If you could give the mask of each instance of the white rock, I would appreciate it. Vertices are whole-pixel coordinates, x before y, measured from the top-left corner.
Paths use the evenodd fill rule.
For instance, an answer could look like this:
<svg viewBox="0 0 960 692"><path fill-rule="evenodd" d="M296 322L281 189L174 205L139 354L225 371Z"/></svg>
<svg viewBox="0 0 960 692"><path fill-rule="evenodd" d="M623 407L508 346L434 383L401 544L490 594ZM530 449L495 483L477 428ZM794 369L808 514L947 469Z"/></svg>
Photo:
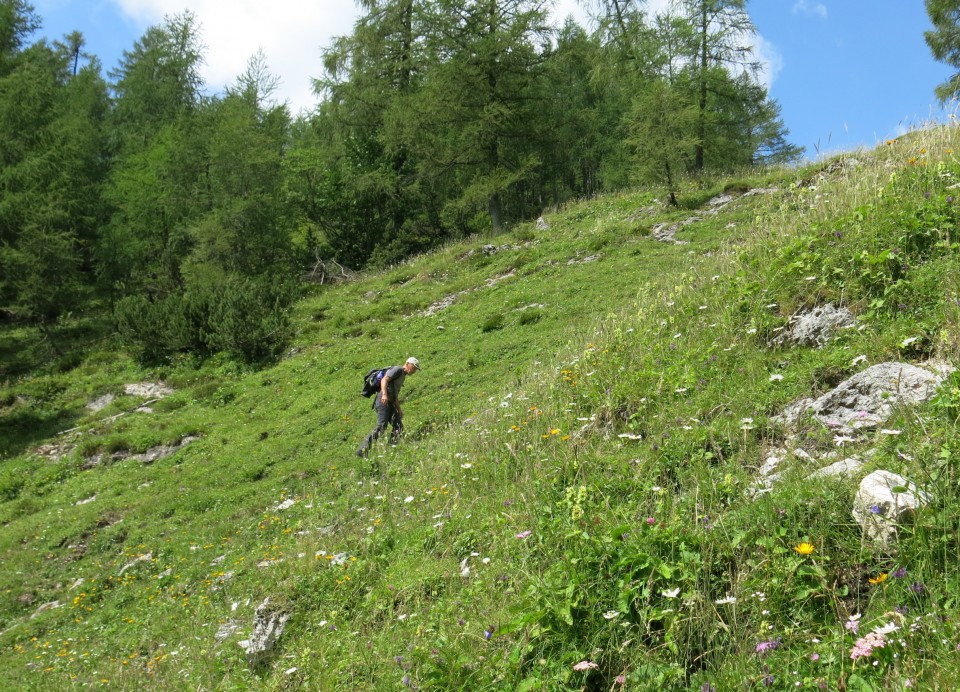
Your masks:
<svg viewBox="0 0 960 692"><path fill-rule="evenodd" d="M885 545L896 537L897 526L912 519L917 510L929 503L929 496L903 477L888 471L880 470L871 473L861 481L855 500L852 515L862 528L865 538L873 542Z"/></svg>
<svg viewBox="0 0 960 692"><path fill-rule="evenodd" d="M278 612L269 606L269 596L256 608L252 632L249 639L239 642L247 657L248 663L252 666L257 666L270 654L283 632L286 623L290 617L288 613Z"/></svg>
<svg viewBox="0 0 960 692"><path fill-rule="evenodd" d="M807 479L814 479L836 477L854 477L866 463L862 460L854 457L850 457L833 463L810 474Z"/></svg>
<svg viewBox="0 0 960 692"><path fill-rule="evenodd" d="M889 418L896 405L915 405L932 397L943 380L943 376L922 368L905 363L888 362L872 366L843 382L833 390L814 400L805 399L789 407L774 420L790 425L795 424L806 411L810 411L824 425L836 430L874 428Z"/></svg>

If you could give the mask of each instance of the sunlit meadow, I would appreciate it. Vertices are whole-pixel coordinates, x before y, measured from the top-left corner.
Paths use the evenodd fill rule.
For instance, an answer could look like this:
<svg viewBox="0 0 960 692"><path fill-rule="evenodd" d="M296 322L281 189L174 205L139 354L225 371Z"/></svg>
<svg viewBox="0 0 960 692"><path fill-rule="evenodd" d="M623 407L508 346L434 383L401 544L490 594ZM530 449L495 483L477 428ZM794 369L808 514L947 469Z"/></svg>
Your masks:
<svg viewBox="0 0 960 692"><path fill-rule="evenodd" d="M0 346L34 367L0 389L5 435L0 460L0 677L8 689L319 689L521 690L950 689L960 677L956 469L960 382L955 374L930 403L896 412L882 429L857 440L807 420L790 443L821 454L870 454L866 470L885 468L910 478L934 498L888 549L864 541L850 511L859 478L809 479L813 467L789 466L771 492L752 493L761 464L789 433L775 416L796 399L820 394L872 363L958 361L960 164L957 129L930 129L816 165L689 188L672 211L647 189L571 205L500 237L470 239L350 282L315 288L297 307L298 336L281 362L255 372L218 359L145 370L101 341L46 364L44 346L32 332L5 332ZM411 354L425 366L404 386L407 437L360 460L352 452L375 421L359 382L370 367L401 362ZM850 308L859 323L819 349L770 345L796 311L828 302ZM243 654L257 608L266 598L287 624L271 654L253 663ZM137 411L143 399L123 393L124 383L162 380L175 392ZM676 230L677 245L652 239L657 227L696 219ZM108 393L117 395L105 409L92 413L86 404ZM177 444L174 454L150 460L149 450Z"/></svg>

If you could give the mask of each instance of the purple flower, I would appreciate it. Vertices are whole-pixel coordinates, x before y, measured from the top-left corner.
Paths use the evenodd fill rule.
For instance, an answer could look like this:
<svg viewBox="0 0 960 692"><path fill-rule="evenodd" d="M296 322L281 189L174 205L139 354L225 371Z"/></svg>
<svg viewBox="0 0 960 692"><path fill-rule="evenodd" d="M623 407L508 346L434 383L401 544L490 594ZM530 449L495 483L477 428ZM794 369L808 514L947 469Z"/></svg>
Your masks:
<svg viewBox="0 0 960 692"><path fill-rule="evenodd" d="M810 660L815 662L819 661L820 657L818 653L814 653L810 655Z"/></svg>
<svg viewBox="0 0 960 692"><path fill-rule="evenodd" d="M775 639L777 640L772 640L759 642L756 646L756 653L760 654L764 654L770 651L777 649L781 642L780 638Z"/></svg>
<svg viewBox="0 0 960 692"><path fill-rule="evenodd" d="M906 576L908 572L905 567L900 567L891 573L890 577L899 579Z"/></svg>
<svg viewBox="0 0 960 692"><path fill-rule="evenodd" d="M762 681L764 686L768 687L773 685L775 681L775 676L769 674L764 677Z"/></svg>
<svg viewBox="0 0 960 692"><path fill-rule="evenodd" d="M924 592L925 588L923 584L918 582L915 582L909 587L911 591L919 594Z"/></svg>
<svg viewBox="0 0 960 692"><path fill-rule="evenodd" d="M573 670L578 671L582 671L599 668L598 664L587 660L585 660L578 663L573 666Z"/></svg>
<svg viewBox="0 0 960 692"><path fill-rule="evenodd" d="M871 513L876 514L881 514L882 510L880 506L878 505L871 505L869 509Z"/></svg>
<svg viewBox="0 0 960 692"><path fill-rule="evenodd" d="M484 638L489 641L492 637L495 630L494 626L489 626L484 632Z"/></svg>

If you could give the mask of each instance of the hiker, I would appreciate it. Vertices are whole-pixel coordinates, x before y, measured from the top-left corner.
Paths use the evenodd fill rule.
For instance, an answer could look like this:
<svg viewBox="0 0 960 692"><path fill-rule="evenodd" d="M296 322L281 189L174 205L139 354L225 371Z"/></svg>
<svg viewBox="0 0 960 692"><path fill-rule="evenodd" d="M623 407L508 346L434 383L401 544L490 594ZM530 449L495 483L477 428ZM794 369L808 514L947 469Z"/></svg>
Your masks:
<svg viewBox="0 0 960 692"><path fill-rule="evenodd" d="M417 358L409 357L403 366L395 366L387 368L380 382L380 392L374 395L373 407L377 416L377 424L375 428L365 439L355 454L360 457L365 457L373 444L386 429L388 424L392 425L391 438L394 442L402 435L403 429L402 418L403 414L399 402L399 393L407 375L412 374L420 369L420 364Z"/></svg>

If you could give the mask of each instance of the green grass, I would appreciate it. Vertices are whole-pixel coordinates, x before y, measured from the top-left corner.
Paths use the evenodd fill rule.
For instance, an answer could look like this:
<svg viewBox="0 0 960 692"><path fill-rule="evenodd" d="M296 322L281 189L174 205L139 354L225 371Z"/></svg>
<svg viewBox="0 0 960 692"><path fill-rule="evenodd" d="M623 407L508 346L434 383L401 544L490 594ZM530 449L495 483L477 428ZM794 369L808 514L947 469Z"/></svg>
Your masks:
<svg viewBox="0 0 960 692"><path fill-rule="evenodd" d="M21 354L0 396L0 675L11 689L399 689L608 690L624 682L627 689L736 689L747 685L835 689L947 688L957 677L956 459L960 380L955 375L937 399L888 422L902 434L866 441L860 450L877 449L869 465L907 474L936 497L887 552L864 543L849 513L857 480L810 482L799 462L772 493L753 500L747 492L769 450L789 444L824 453L835 448L832 432L808 423L790 441L773 417L797 398L819 394L861 369L855 358L958 361L958 268L955 133L947 129L927 132L857 157L860 165L826 166L713 183L684 195L681 211L664 209L649 190L608 196L548 214L549 231L525 225L497 238L469 239L346 284L317 288L295 308L297 334L286 358L256 371L222 359L178 361L146 372L104 343L85 345L49 368ZM404 386L406 439L360 460L352 452L374 423L369 401L358 396L362 375L371 367L401 362L413 354L425 367ZM767 346L795 309L832 300L851 307L861 323L819 350ZM237 643L249 635L255 607L266 598L292 615L273 659L252 670ZM848 655L857 637L844 624L858 613L860 633L894 622L897 642L856 663ZM177 391L148 414L131 412L140 400L120 395L124 383L162 380ZM177 442L190 434L201 438L154 464L108 455ZM669 246L646 237L653 223L701 217L677 234L686 244ZM740 198L713 215L702 208L716 193L773 186L779 192ZM37 336L13 331L0 337L3 353L38 352ZM74 450L57 459L37 453L38 446L57 442ZM85 404L105 393L119 395L107 409L91 414ZM793 550L802 541L815 546L810 556Z"/></svg>

